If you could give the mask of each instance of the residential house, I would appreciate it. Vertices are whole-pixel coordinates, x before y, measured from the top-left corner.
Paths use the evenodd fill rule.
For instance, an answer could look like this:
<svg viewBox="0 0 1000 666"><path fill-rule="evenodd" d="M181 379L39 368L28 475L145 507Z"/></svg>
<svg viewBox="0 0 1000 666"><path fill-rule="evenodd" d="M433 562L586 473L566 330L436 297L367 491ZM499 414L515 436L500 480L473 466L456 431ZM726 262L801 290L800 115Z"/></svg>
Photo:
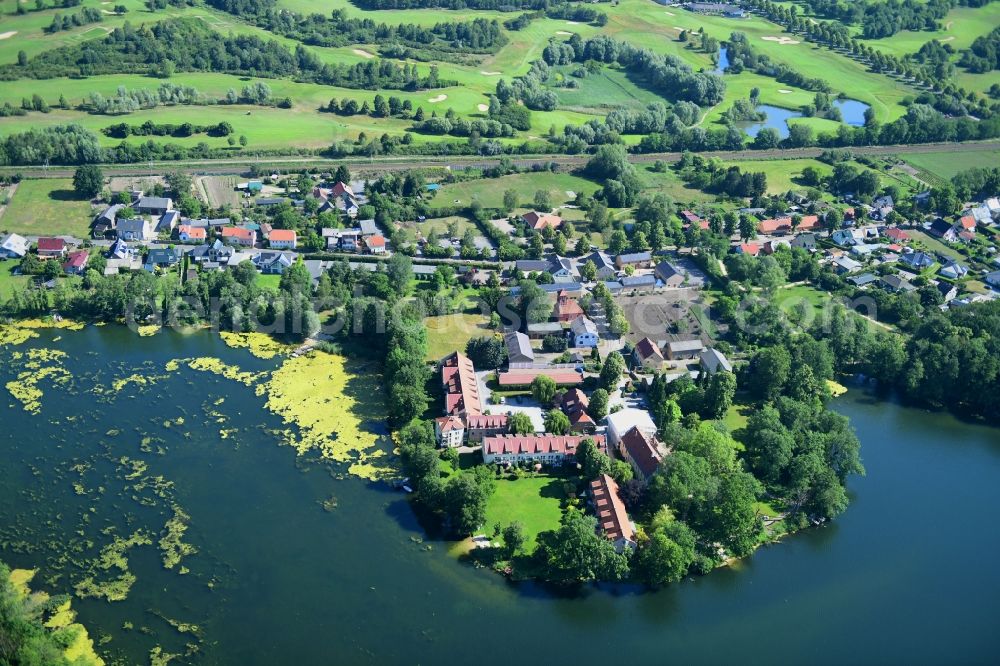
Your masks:
<svg viewBox="0 0 1000 666"><path fill-rule="evenodd" d="M966 214L971 215L978 225L986 226L992 224L993 220L993 217L991 212L987 205L983 204L984 205L975 206L969 209Z"/></svg>
<svg viewBox="0 0 1000 666"><path fill-rule="evenodd" d="M328 250L348 252L356 252L360 249L361 229L353 228L355 229L323 229L323 235L326 239L326 246Z"/></svg>
<svg viewBox="0 0 1000 666"><path fill-rule="evenodd" d="M182 242L205 241L207 238L207 229L184 224L177 226L178 240Z"/></svg>
<svg viewBox="0 0 1000 666"><path fill-rule="evenodd" d="M880 278L881 286L887 291L894 293L902 293L914 291L916 287L906 279L898 275L887 275Z"/></svg>
<svg viewBox="0 0 1000 666"><path fill-rule="evenodd" d="M227 265L235 252L232 247L225 245L221 240L217 239L212 242L197 246L188 253L188 257L194 262L203 265L209 263L219 265Z"/></svg>
<svg viewBox="0 0 1000 666"><path fill-rule="evenodd" d="M617 448L620 444L622 437L633 428L637 428L646 435L651 437L655 436L657 428L649 412L642 409L626 408L610 414L606 417L608 442L610 446Z"/></svg>
<svg viewBox="0 0 1000 666"><path fill-rule="evenodd" d="M626 253L618 255L615 259L615 264L620 270L628 266L632 266L636 268L646 268L652 266L652 256L650 252L635 252L633 253Z"/></svg>
<svg viewBox="0 0 1000 666"><path fill-rule="evenodd" d="M526 275L533 273L539 273L548 271L550 267L550 262L546 259L535 260L533 259L528 259L526 260L517 260L515 263L515 270Z"/></svg>
<svg viewBox="0 0 1000 666"><path fill-rule="evenodd" d="M124 259L129 257L135 252L120 238L115 240L109 248L106 255L107 259Z"/></svg>
<svg viewBox="0 0 1000 666"><path fill-rule="evenodd" d="M347 196L352 199L357 198L350 184L345 183L341 181L337 181L330 190L330 194L335 197L340 197Z"/></svg>
<svg viewBox="0 0 1000 666"><path fill-rule="evenodd" d="M562 219L557 215L549 213L544 213L535 211L531 211L522 216L522 220L526 223L528 227L536 231L540 231L546 227L550 227L557 230L562 224Z"/></svg>
<svg viewBox="0 0 1000 666"><path fill-rule="evenodd" d="M374 219L367 219L359 221L358 223L362 236L366 238L375 235L382 235L376 224Z"/></svg>
<svg viewBox="0 0 1000 666"><path fill-rule="evenodd" d="M635 364L647 370L659 370L662 366L665 360L657 344L647 337L645 337L637 343L633 351L633 359Z"/></svg>
<svg viewBox="0 0 1000 666"><path fill-rule="evenodd" d="M96 239L104 238L115 230L117 215L119 211L126 207L122 204L115 204L108 207L95 218L92 224L92 236Z"/></svg>
<svg viewBox="0 0 1000 666"><path fill-rule="evenodd" d="M931 256L923 252L912 252L904 255L900 258L900 263L910 267L919 272L934 265L935 259Z"/></svg>
<svg viewBox="0 0 1000 666"><path fill-rule="evenodd" d="M466 429L468 440L470 444L480 444L485 437L492 437L507 433L509 428L509 414L474 414L466 416Z"/></svg>
<svg viewBox="0 0 1000 666"><path fill-rule="evenodd" d="M549 267L545 270L552 276L556 283L571 281L578 276L576 267L572 259L553 255L550 259Z"/></svg>
<svg viewBox="0 0 1000 666"><path fill-rule="evenodd" d="M293 259L289 254L278 252L261 252L253 256L251 260L261 273L267 275L280 275L293 264ZM229 264L235 265L232 259Z"/></svg>
<svg viewBox="0 0 1000 666"><path fill-rule="evenodd" d="M363 242L368 252L373 255L384 255L386 252L386 240L381 234L369 236L364 238Z"/></svg>
<svg viewBox="0 0 1000 666"><path fill-rule="evenodd" d="M654 434L636 424L622 434L617 444L617 452L621 458L631 465L637 478L648 480L657 470L666 453L665 448L656 438Z"/></svg>
<svg viewBox="0 0 1000 666"><path fill-rule="evenodd" d="M583 410L578 410L569 415L570 425L569 433L574 434L591 434L596 432L597 428L597 424L589 414Z"/></svg>
<svg viewBox="0 0 1000 666"><path fill-rule="evenodd" d="M984 206L988 209L994 220L1000 218L1000 198L996 197L993 197L988 199L984 202Z"/></svg>
<svg viewBox="0 0 1000 666"><path fill-rule="evenodd" d="M173 203L172 199L164 197L153 197L141 196L135 202L132 207L139 215L150 215L161 216L173 209Z"/></svg>
<svg viewBox="0 0 1000 666"><path fill-rule="evenodd" d="M761 250L761 244L757 243L741 243L734 247L734 252L738 254L746 254L750 256L758 256Z"/></svg>
<svg viewBox="0 0 1000 666"><path fill-rule="evenodd" d="M597 347L599 343L599 336L596 324L590 319L583 314L572 321L570 326L573 336L573 346L579 348L585 347L590 348Z"/></svg>
<svg viewBox="0 0 1000 666"><path fill-rule="evenodd" d="M727 357L720 351L714 348L707 348L699 355L700 364L701 368L708 374L713 374L718 371L732 372L733 368Z"/></svg>
<svg viewBox="0 0 1000 666"><path fill-rule="evenodd" d="M562 397L560 401L560 408L566 415L570 416L580 411L586 411L589 407L589 399L583 391L578 388L574 388L567 391Z"/></svg>
<svg viewBox="0 0 1000 666"><path fill-rule="evenodd" d="M818 236L814 233L802 233L794 237L790 243L790 247L795 248L801 248L809 251L814 250L817 246Z"/></svg>
<svg viewBox="0 0 1000 666"><path fill-rule="evenodd" d="M844 255L834 258L832 264L835 272L839 275L843 275L858 271L862 268L862 264Z"/></svg>
<svg viewBox="0 0 1000 666"><path fill-rule="evenodd" d="M444 448L454 448L462 445L465 437L465 424L459 416L451 415L438 418L434 420L436 437L439 447Z"/></svg>
<svg viewBox="0 0 1000 666"><path fill-rule="evenodd" d="M181 248L162 248L152 249L148 251L143 267L147 272L153 272L158 268L168 269L179 264L182 254Z"/></svg>
<svg viewBox="0 0 1000 666"><path fill-rule="evenodd" d="M960 279L964 277L968 274L969 270L968 268L954 261L950 261L938 271L938 275L954 280Z"/></svg>
<svg viewBox="0 0 1000 666"><path fill-rule="evenodd" d="M623 290L623 286L622 282L618 281L607 281L603 283L604 285L612 295L617 295Z"/></svg>
<svg viewBox="0 0 1000 666"><path fill-rule="evenodd" d="M903 243L908 242L911 238L910 234L903 230L895 227L886 230L884 235L888 238L896 243Z"/></svg>
<svg viewBox="0 0 1000 666"><path fill-rule="evenodd" d="M583 440L589 438L594 440L600 450L605 448L605 438L600 435L589 436L577 435L512 435L508 434L483 438L482 451L484 464L505 464L514 465L528 463L539 463L557 466L575 460L576 449Z"/></svg>
<svg viewBox="0 0 1000 666"><path fill-rule="evenodd" d="M697 358L701 353L704 347L700 339L690 339L688 340L671 341L667 343L666 350L666 358L670 360L684 360Z"/></svg>
<svg viewBox="0 0 1000 666"><path fill-rule="evenodd" d="M596 251L581 261L581 265L585 265L588 261L592 262L597 270L596 279L599 281L613 280L617 273L615 264L607 254L601 251Z"/></svg>
<svg viewBox="0 0 1000 666"><path fill-rule="evenodd" d="M504 340L507 350L509 364L530 363L534 363L534 353L530 345L530 340L528 336L521 332L513 331L505 334Z"/></svg>
<svg viewBox="0 0 1000 666"><path fill-rule="evenodd" d="M977 224L974 216L970 215L961 216L956 224L956 231L960 232L968 232L972 234L975 234Z"/></svg>
<svg viewBox="0 0 1000 666"><path fill-rule="evenodd" d="M937 282L936 287L943 298L943 302L947 303L957 297L958 291L957 287L950 283L942 280Z"/></svg>
<svg viewBox="0 0 1000 666"><path fill-rule="evenodd" d="M144 219L138 219L118 220L117 224L116 233L118 239L123 241L140 242L151 240L156 237L152 232L150 222Z"/></svg>
<svg viewBox="0 0 1000 666"><path fill-rule="evenodd" d="M159 217L154 230L157 233L171 234L180 221L180 212L175 210L170 210Z"/></svg>
<svg viewBox="0 0 1000 666"><path fill-rule="evenodd" d="M936 218L928 228L928 232L933 236L948 242L956 242L958 238L958 232L953 225L941 218Z"/></svg>
<svg viewBox="0 0 1000 666"><path fill-rule="evenodd" d="M254 247L257 239L257 234L255 230L239 227L232 226L222 228L221 235L223 241L232 245L238 245L246 247Z"/></svg>
<svg viewBox="0 0 1000 666"><path fill-rule="evenodd" d="M619 495L618 485L612 477L606 474L602 474L596 479L591 482L588 488L591 500L597 519L598 526L607 539L613 543L616 552L621 553L627 549L634 550L637 546L635 531L633 525L629 519L624 504Z"/></svg>
<svg viewBox="0 0 1000 666"><path fill-rule="evenodd" d="M859 288L864 288L871 284L879 281L879 277L872 273L863 273L863 274L850 277L846 280Z"/></svg>
<svg viewBox="0 0 1000 666"><path fill-rule="evenodd" d="M584 315L583 310L574 298L571 297L564 289L558 292L556 304L555 304L552 317L562 323L571 322L577 318Z"/></svg>
<svg viewBox="0 0 1000 666"><path fill-rule="evenodd" d="M886 195L874 198L872 205L871 217L876 220L884 221L894 209L894 202L891 196Z"/></svg>
<svg viewBox="0 0 1000 666"><path fill-rule="evenodd" d="M294 230L282 229L273 229L268 236L269 247L273 249L295 249L297 245L297 235Z"/></svg>
<svg viewBox="0 0 1000 666"><path fill-rule="evenodd" d="M1000 289L1000 270L991 272L985 276L985 281L992 287Z"/></svg>
<svg viewBox="0 0 1000 666"><path fill-rule="evenodd" d="M63 264L63 270L66 274L73 275L81 275L85 272L89 259L89 253L84 249L68 253L66 260Z"/></svg>
<svg viewBox="0 0 1000 666"><path fill-rule="evenodd" d="M482 413L478 381L476 377L473 362L465 355L457 351L442 359L440 366L442 387L445 395L445 415L470 415Z"/></svg>
<svg viewBox="0 0 1000 666"><path fill-rule="evenodd" d="M40 237L37 242L37 253L40 258L51 258L53 257L60 258L64 257L67 251L67 246L65 240L61 238L47 237Z"/></svg>

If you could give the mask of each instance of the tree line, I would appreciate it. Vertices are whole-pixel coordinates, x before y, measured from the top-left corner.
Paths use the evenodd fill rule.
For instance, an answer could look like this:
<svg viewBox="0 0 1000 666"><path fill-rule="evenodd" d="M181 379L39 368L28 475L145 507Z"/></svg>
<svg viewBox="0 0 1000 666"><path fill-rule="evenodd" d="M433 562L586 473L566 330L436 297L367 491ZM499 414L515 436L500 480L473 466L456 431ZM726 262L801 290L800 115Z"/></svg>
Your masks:
<svg viewBox="0 0 1000 666"><path fill-rule="evenodd" d="M379 88L417 90L447 86L454 82L439 80L437 66L431 66L427 75L421 75L417 66L375 59L350 65L323 63L301 44L292 52L275 40L266 40L250 35L220 35L196 19L173 19L137 27L127 22L102 39L92 40L43 52L22 64L0 67L0 78L7 80L23 78L51 78L61 76L87 76L103 74L139 73L169 77L175 71L207 71L256 77L279 78L287 77L342 87L373 89Z"/></svg>

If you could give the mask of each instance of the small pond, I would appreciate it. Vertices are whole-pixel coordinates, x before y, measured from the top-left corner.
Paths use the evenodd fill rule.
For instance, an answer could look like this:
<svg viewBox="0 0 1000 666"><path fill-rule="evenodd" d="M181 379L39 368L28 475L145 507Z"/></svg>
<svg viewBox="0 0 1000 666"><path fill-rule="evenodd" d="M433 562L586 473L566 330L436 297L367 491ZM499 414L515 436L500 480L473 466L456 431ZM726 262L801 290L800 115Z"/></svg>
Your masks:
<svg viewBox="0 0 1000 666"><path fill-rule="evenodd" d="M803 117L800 111L764 104L759 104L756 109L765 113L767 117L762 121L743 121L735 123L737 127L744 130L751 138L755 138L763 127L770 127L776 129L782 139L787 138L789 134L788 120ZM852 126L864 126L864 113L870 106L866 104L852 99L838 99L833 101L833 105L840 110L843 122Z"/></svg>

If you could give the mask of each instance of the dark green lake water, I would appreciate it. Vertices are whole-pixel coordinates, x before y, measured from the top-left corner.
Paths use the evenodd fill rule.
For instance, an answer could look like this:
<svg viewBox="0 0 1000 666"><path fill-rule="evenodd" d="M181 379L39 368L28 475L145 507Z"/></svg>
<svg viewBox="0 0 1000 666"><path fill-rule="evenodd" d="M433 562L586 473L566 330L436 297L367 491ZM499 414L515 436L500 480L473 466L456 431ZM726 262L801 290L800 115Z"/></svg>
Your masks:
<svg viewBox="0 0 1000 666"><path fill-rule="evenodd" d="M45 387L42 413L34 417L2 400L3 429L0 433L0 542L23 541L0 549L0 558L13 565L41 568L37 581L65 574L45 589L67 592L81 574L72 562L90 559L110 538L103 529L125 536L142 527L157 534L171 513L166 501L143 507L116 462L122 455L147 462L147 473L174 482L169 498L192 517L186 540L201 552L182 561L192 571L184 576L164 569L155 544L131 550L128 563L137 580L126 602L74 601L93 637L112 636L103 649L129 663L144 663L152 646L179 653L193 637L176 633L161 617L200 625L204 639L196 662L229 664L476 663L591 663L601 661L640 663L994 663L997 655L1000 581L992 556L1000 547L995 508L1000 505L1000 431L868 398L857 389L834 403L858 429L868 477L851 482L853 505L836 524L808 531L761 550L743 564L651 594L627 589L590 589L569 598L533 585L515 586L492 574L455 563L441 543L426 544L401 494L355 479L335 479L325 466L297 463L291 450L276 445L278 420L263 408L264 400L243 385L183 368L136 395L101 398L88 390L146 365L159 373L169 359L213 355L253 371L273 365L226 347L212 335L136 337L120 328L110 328L43 334L17 350L47 345L69 352L72 387ZM84 538L96 545L60 559L67 546ZM219 428L239 428L228 440L218 437ZM333 495L339 506L330 512L320 505ZM4 363L0 383L10 380L12 368ZM90 465L82 475L69 468L83 461ZM180 415L185 424L162 426ZM84 496L72 487L83 482Z"/></svg>

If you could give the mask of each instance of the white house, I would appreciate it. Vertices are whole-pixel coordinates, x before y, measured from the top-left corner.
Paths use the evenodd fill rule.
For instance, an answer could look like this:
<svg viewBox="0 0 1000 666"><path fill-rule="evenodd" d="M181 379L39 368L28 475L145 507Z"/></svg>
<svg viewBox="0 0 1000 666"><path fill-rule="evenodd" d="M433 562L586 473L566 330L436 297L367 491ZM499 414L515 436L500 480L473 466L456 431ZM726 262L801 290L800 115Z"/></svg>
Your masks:
<svg viewBox="0 0 1000 666"><path fill-rule="evenodd" d="M118 240L127 241L144 241L154 239L154 235L149 221L141 218L136 219L118 220L116 232Z"/></svg>
<svg viewBox="0 0 1000 666"><path fill-rule="evenodd" d="M599 343L599 338L597 326L592 320L582 315L572 321L570 328L574 337L574 347L596 347Z"/></svg>
<svg viewBox="0 0 1000 666"><path fill-rule="evenodd" d="M29 244L26 238L14 233L10 233L0 238L0 257L14 259L22 258L28 253Z"/></svg>
<svg viewBox="0 0 1000 666"><path fill-rule="evenodd" d="M435 419L435 433L439 446L443 448L448 447L457 447L462 445L465 434L465 425L461 418L453 415Z"/></svg>
<svg viewBox="0 0 1000 666"><path fill-rule="evenodd" d="M617 447L623 435L635 426L642 432L650 436L655 435L657 428L649 412L645 410L632 408L627 408L610 414L606 417L608 441L611 446Z"/></svg>

